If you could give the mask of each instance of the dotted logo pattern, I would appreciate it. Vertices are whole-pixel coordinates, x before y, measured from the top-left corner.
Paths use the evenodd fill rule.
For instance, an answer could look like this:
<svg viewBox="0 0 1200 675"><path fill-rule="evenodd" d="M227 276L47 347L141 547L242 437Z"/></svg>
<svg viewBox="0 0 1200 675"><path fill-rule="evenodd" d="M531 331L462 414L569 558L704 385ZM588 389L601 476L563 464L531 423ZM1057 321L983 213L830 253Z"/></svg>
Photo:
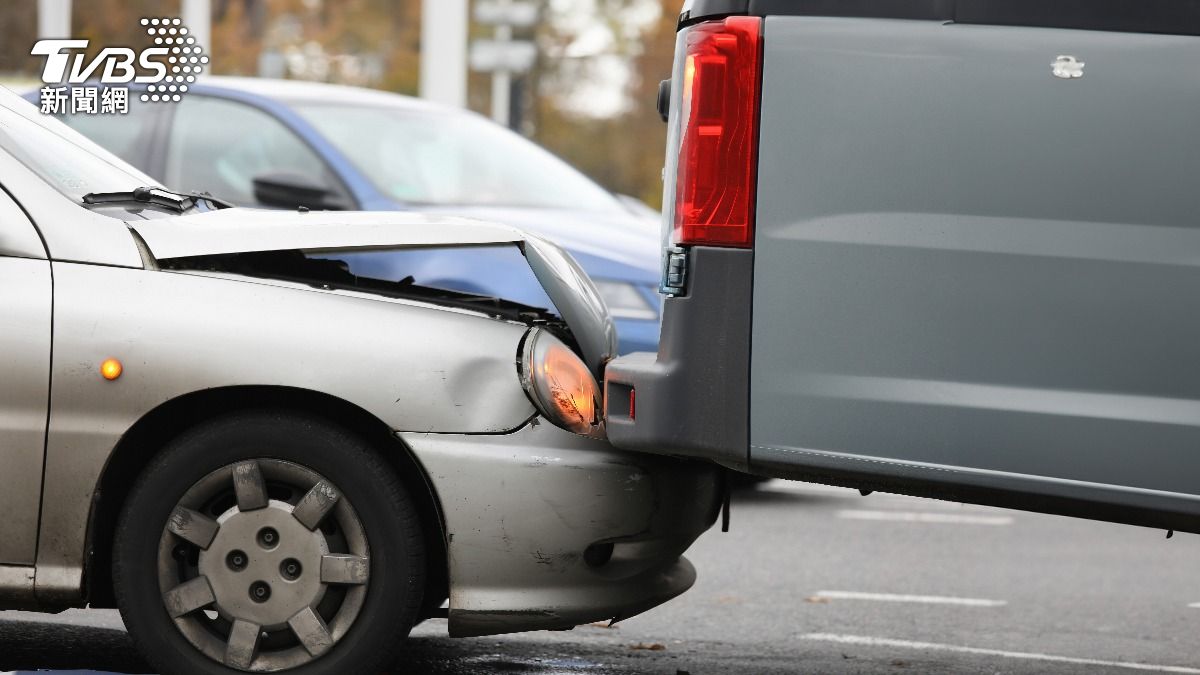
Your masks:
<svg viewBox="0 0 1200 675"><path fill-rule="evenodd" d="M203 54L203 49L189 33L187 27L182 25L180 18L141 18L140 23L153 38L155 45L169 48L168 65L169 72L160 83L147 85L147 93L141 94L140 100L144 102L178 102L189 89L188 84L193 83L209 62L209 57Z"/></svg>

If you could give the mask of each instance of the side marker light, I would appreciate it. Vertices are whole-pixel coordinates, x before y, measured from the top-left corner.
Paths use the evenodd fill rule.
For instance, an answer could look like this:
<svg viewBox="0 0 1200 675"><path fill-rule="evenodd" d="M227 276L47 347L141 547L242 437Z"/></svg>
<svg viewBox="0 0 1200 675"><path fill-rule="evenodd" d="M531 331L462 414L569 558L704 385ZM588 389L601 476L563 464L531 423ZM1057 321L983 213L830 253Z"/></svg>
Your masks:
<svg viewBox="0 0 1200 675"><path fill-rule="evenodd" d="M123 371L123 367L120 361L114 358L110 358L103 361L100 366L100 373L106 380L113 381L120 377Z"/></svg>

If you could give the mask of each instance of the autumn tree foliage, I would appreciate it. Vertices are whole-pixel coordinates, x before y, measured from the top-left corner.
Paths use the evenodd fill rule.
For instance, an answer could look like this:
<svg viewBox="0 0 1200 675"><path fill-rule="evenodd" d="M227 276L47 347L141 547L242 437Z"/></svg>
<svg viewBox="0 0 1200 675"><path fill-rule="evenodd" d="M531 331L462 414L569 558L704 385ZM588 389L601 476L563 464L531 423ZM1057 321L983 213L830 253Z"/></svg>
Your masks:
<svg viewBox="0 0 1200 675"><path fill-rule="evenodd" d="M658 81L670 75L676 19L682 0L530 0L539 5L541 20L536 27L515 36L536 41L540 52L533 71L517 78L520 131L585 172L610 190L635 196L657 207L661 198L661 175L666 129L654 109ZM213 0L212 44L206 47L215 74L253 76L262 74L354 84L414 95L418 92L421 0ZM74 0L71 36L91 39L93 55L104 45L144 46L146 38L138 18L178 14L179 0ZM36 32L36 0L6 0L0 3L0 76L36 78L42 63L28 54ZM469 75L468 107L486 113L490 107L490 82L487 73ZM490 27L474 25L470 29L471 37L488 37Z"/></svg>

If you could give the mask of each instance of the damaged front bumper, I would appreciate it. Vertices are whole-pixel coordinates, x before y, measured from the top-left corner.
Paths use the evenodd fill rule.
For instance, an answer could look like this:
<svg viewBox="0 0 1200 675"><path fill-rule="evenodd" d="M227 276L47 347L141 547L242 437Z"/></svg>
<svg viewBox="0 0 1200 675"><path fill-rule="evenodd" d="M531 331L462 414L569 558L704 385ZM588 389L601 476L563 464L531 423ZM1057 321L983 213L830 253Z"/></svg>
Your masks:
<svg viewBox="0 0 1200 675"><path fill-rule="evenodd" d="M631 617L675 597L693 585L696 571L682 554L715 520L720 504L719 476L711 465L621 451L602 441L586 439L537 420L512 434L501 435L399 434L425 468L440 501L446 526L450 580L449 635L459 637L542 629L563 629L595 621Z"/></svg>

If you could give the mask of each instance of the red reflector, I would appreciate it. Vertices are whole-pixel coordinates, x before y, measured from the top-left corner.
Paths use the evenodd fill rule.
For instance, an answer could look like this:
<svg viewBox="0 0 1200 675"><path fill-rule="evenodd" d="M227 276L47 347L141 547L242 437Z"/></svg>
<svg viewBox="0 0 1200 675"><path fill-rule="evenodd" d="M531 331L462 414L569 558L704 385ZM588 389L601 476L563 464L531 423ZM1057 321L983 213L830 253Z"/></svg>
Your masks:
<svg viewBox="0 0 1200 675"><path fill-rule="evenodd" d="M636 418L636 392L635 388L630 390L629 407L629 416L632 421Z"/></svg>
<svg viewBox="0 0 1200 675"><path fill-rule="evenodd" d="M683 123L676 180L676 197L673 240L678 244L701 244L744 248L752 246L755 191L755 174L761 74L761 18L740 16L696 25L687 34L681 117Z"/></svg>

